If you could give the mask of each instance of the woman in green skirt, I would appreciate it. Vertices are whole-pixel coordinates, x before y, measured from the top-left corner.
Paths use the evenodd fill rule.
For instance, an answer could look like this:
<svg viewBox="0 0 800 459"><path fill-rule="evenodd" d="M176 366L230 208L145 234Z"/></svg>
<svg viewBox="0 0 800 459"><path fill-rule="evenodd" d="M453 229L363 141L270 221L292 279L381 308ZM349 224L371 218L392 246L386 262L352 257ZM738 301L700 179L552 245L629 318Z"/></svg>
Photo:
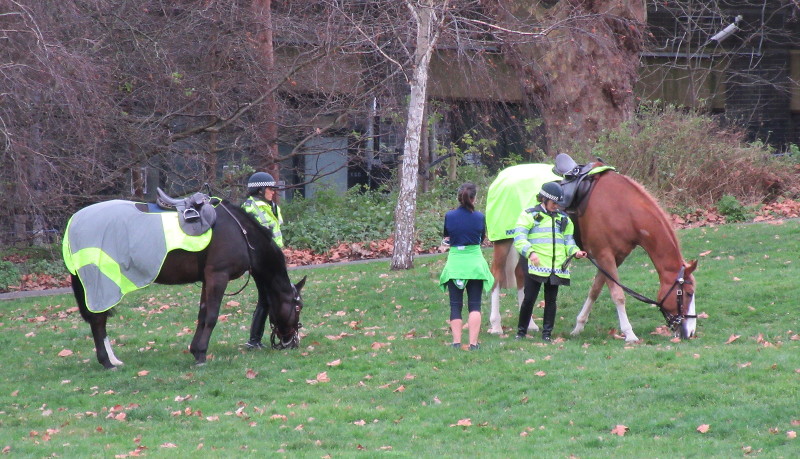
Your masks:
<svg viewBox="0 0 800 459"><path fill-rule="evenodd" d="M446 213L443 233L446 243L450 246L446 265L440 277L440 284L443 290L449 291L450 303L450 325L453 338L452 347L461 348L463 296L466 289L468 298L468 308L469 350L475 350L479 348L478 338L481 324L481 295L484 290L489 291L494 281L491 272L481 250L481 245L486 233L485 215L474 208L477 189L475 185L469 182L462 184L458 191L459 207Z"/></svg>

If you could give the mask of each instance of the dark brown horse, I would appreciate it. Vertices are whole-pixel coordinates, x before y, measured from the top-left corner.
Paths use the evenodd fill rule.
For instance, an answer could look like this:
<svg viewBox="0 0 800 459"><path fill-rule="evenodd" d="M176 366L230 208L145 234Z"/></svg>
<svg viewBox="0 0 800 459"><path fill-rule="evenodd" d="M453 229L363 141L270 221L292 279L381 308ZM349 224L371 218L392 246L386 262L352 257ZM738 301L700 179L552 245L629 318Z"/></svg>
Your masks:
<svg viewBox="0 0 800 459"><path fill-rule="evenodd" d="M628 177L610 170L596 174L593 178L595 182L586 202L580 206L581 211L571 211L571 216L575 222L580 245L596 263L598 268L587 298L576 320L576 325L571 334L576 336L583 330L592 308L600 293L604 284L608 286L612 300L616 305L621 331L627 342L639 341L628 319L625 307L625 292L621 286L617 269L636 246L641 246L648 254L658 274L660 287L655 301L671 329L683 339L694 337L696 327L695 304L695 281L693 273L697 266L697 261L686 262L681 254L679 242L667 216L654 199L641 185ZM596 162L595 167L604 165Z"/></svg>
<svg viewBox="0 0 800 459"><path fill-rule="evenodd" d="M269 319L272 329L272 344L274 348L296 348L299 343L300 314L303 305L300 292L305 282L305 277L296 284L292 284L288 275L285 257L273 240L272 232L262 226L240 208L222 200L216 208L216 220L210 242L204 250L197 252L174 250L168 253L154 282L169 285L201 282L202 286L196 331L189 348L197 364L205 364L211 334L217 322L223 295L230 280L238 278L249 271L257 287L259 306L267 303ZM72 286L82 317L90 324L99 363L108 369L123 364L114 354L106 330L106 323L111 311L93 312L87 308L84 287L77 275L72 275Z"/></svg>

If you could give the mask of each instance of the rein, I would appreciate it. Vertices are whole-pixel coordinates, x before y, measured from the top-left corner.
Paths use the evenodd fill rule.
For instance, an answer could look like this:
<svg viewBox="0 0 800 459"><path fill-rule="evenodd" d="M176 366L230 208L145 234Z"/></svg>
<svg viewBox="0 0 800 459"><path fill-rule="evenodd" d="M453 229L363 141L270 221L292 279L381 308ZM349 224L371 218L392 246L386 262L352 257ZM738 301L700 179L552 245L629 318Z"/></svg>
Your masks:
<svg viewBox="0 0 800 459"><path fill-rule="evenodd" d="M225 207L224 201L220 201L220 205L233 219L236 222L240 229L247 245L250 250L248 250L248 260L249 268L247 272L248 276L245 283L239 290L234 293L229 294L227 293L223 294L226 296L233 296L237 295L243 291L249 283L251 277L252 263L252 256L251 252L255 250L251 244L247 235L247 231L233 214L230 210Z"/></svg>
<svg viewBox="0 0 800 459"><path fill-rule="evenodd" d="M598 270L617 285L625 292L634 298L642 302L649 304L656 305L659 309L667 322L668 326L672 329L681 324L684 319L689 318L697 318L696 315L683 314L683 290L682 286L687 283L684 278L685 267L681 266L678 276L664 296L660 301L653 300L637 292L622 284L601 267L593 258L586 256ZM664 310L663 303L677 286L677 298L678 314L673 316Z"/></svg>

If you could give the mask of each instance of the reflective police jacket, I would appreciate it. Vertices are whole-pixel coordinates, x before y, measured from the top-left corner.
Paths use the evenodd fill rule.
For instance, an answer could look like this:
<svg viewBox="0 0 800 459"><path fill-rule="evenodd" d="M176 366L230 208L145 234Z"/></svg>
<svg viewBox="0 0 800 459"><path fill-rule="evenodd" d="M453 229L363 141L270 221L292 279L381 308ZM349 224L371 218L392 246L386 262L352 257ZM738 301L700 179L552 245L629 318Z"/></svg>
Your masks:
<svg viewBox="0 0 800 459"><path fill-rule="evenodd" d="M253 214L258 222L262 225L272 230L273 234L273 238L278 246L283 248L283 241L280 227L283 222L282 215L279 206L273 203L264 201L251 196L242 204L242 208L249 213Z"/></svg>
<svg viewBox="0 0 800 459"><path fill-rule="evenodd" d="M539 258L540 262L539 266L535 266L532 262L528 261L528 273L545 278L553 274L568 280L570 276L568 269L562 270L562 266L568 257L576 253L579 249L574 240L574 226L567 214L561 211L548 212L540 205L524 210L518 219L514 232L514 247L524 257L529 260L531 252L535 252Z"/></svg>

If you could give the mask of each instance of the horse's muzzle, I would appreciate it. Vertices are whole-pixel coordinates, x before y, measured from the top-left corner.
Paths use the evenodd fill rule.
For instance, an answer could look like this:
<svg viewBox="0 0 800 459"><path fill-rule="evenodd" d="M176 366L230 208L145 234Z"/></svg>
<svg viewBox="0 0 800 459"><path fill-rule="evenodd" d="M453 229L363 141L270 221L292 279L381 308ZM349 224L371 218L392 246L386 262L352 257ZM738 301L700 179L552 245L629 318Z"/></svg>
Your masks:
<svg viewBox="0 0 800 459"><path fill-rule="evenodd" d="M293 349L298 348L300 339L299 333L295 332L288 340L284 340L282 337L278 337L277 333L273 332L270 339L272 348L276 350Z"/></svg>

